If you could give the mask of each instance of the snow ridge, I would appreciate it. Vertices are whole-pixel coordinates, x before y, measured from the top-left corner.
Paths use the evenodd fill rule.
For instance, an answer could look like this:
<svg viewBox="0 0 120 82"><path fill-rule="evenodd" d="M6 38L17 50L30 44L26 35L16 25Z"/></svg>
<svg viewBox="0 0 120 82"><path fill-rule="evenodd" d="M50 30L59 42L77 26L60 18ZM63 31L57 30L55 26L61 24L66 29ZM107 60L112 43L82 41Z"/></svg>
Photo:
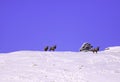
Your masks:
<svg viewBox="0 0 120 82"><path fill-rule="evenodd" d="M118 47L115 53L113 50L104 51L99 52L96 54L91 53L93 52L52 52L34 51L21 51L4 54L0 54L0 79L1 77L0 81L3 82L120 82L120 53L118 49ZM112 49L114 50L115 48Z"/></svg>

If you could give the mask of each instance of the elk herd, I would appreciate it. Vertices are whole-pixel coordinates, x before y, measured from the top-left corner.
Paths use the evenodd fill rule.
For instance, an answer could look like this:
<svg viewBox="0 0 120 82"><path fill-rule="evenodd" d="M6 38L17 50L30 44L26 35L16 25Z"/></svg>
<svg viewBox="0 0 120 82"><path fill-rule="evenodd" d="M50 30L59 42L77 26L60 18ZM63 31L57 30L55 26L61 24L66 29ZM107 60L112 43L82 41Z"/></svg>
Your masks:
<svg viewBox="0 0 120 82"><path fill-rule="evenodd" d="M85 52L92 51L93 53L97 53L99 51L99 47L93 48L94 47L90 45L92 44L86 43L84 43L80 49L80 52L83 52L81 51ZM44 51L55 51L57 47L56 45L52 46L46 46L44 49Z"/></svg>
<svg viewBox="0 0 120 82"><path fill-rule="evenodd" d="M55 51L56 47L56 45L55 45L51 47L47 46L44 48L44 51Z"/></svg>

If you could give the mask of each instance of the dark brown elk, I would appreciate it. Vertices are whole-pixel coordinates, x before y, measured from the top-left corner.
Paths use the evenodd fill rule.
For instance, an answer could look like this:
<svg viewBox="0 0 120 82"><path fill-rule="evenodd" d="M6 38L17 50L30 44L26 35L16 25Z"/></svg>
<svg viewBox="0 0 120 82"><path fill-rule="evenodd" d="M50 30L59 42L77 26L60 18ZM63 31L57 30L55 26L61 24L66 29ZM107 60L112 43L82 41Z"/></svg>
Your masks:
<svg viewBox="0 0 120 82"><path fill-rule="evenodd" d="M52 46L54 47L50 47L49 51L55 51L56 47L56 45Z"/></svg>
<svg viewBox="0 0 120 82"><path fill-rule="evenodd" d="M48 47L49 48L47 45L44 49L44 51L48 51Z"/></svg>
<svg viewBox="0 0 120 82"><path fill-rule="evenodd" d="M91 50L94 54L96 51L96 54L99 50L99 47L91 49Z"/></svg>

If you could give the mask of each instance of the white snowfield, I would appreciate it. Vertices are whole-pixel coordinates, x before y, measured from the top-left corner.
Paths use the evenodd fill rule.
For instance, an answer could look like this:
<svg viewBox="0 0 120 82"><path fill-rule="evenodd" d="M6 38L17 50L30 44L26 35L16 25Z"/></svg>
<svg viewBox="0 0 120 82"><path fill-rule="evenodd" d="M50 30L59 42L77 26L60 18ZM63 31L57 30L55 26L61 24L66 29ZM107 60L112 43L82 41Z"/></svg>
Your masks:
<svg viewBox="0 0 120 82"><path fill-rule="evenodd" d="M35 51L20 51L9 53L1 53L0 56L0 82L120 82L120 47L110 47L109 50L101 51L96 54L94 54L91 52L53 52Z"/></svg>

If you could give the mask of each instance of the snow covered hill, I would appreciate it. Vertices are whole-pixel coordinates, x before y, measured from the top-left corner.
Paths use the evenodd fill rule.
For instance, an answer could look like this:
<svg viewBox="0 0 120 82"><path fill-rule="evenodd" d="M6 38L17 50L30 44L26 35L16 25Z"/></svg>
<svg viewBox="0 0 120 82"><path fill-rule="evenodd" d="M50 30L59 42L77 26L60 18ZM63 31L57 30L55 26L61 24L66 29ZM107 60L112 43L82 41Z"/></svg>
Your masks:
<svg viewBox="0 0 120 82"><path fill-rule="evenodd" d="M52 52L34 51L20 51L9 53L5 53L7 54L1 53L0 56L0 82L120 82L120 47L116 49L116 47L112 47L112 49L107 50L96 53L98 54L94 54L91 52ZM116 51L114 52L115 49Z"/></svg>

